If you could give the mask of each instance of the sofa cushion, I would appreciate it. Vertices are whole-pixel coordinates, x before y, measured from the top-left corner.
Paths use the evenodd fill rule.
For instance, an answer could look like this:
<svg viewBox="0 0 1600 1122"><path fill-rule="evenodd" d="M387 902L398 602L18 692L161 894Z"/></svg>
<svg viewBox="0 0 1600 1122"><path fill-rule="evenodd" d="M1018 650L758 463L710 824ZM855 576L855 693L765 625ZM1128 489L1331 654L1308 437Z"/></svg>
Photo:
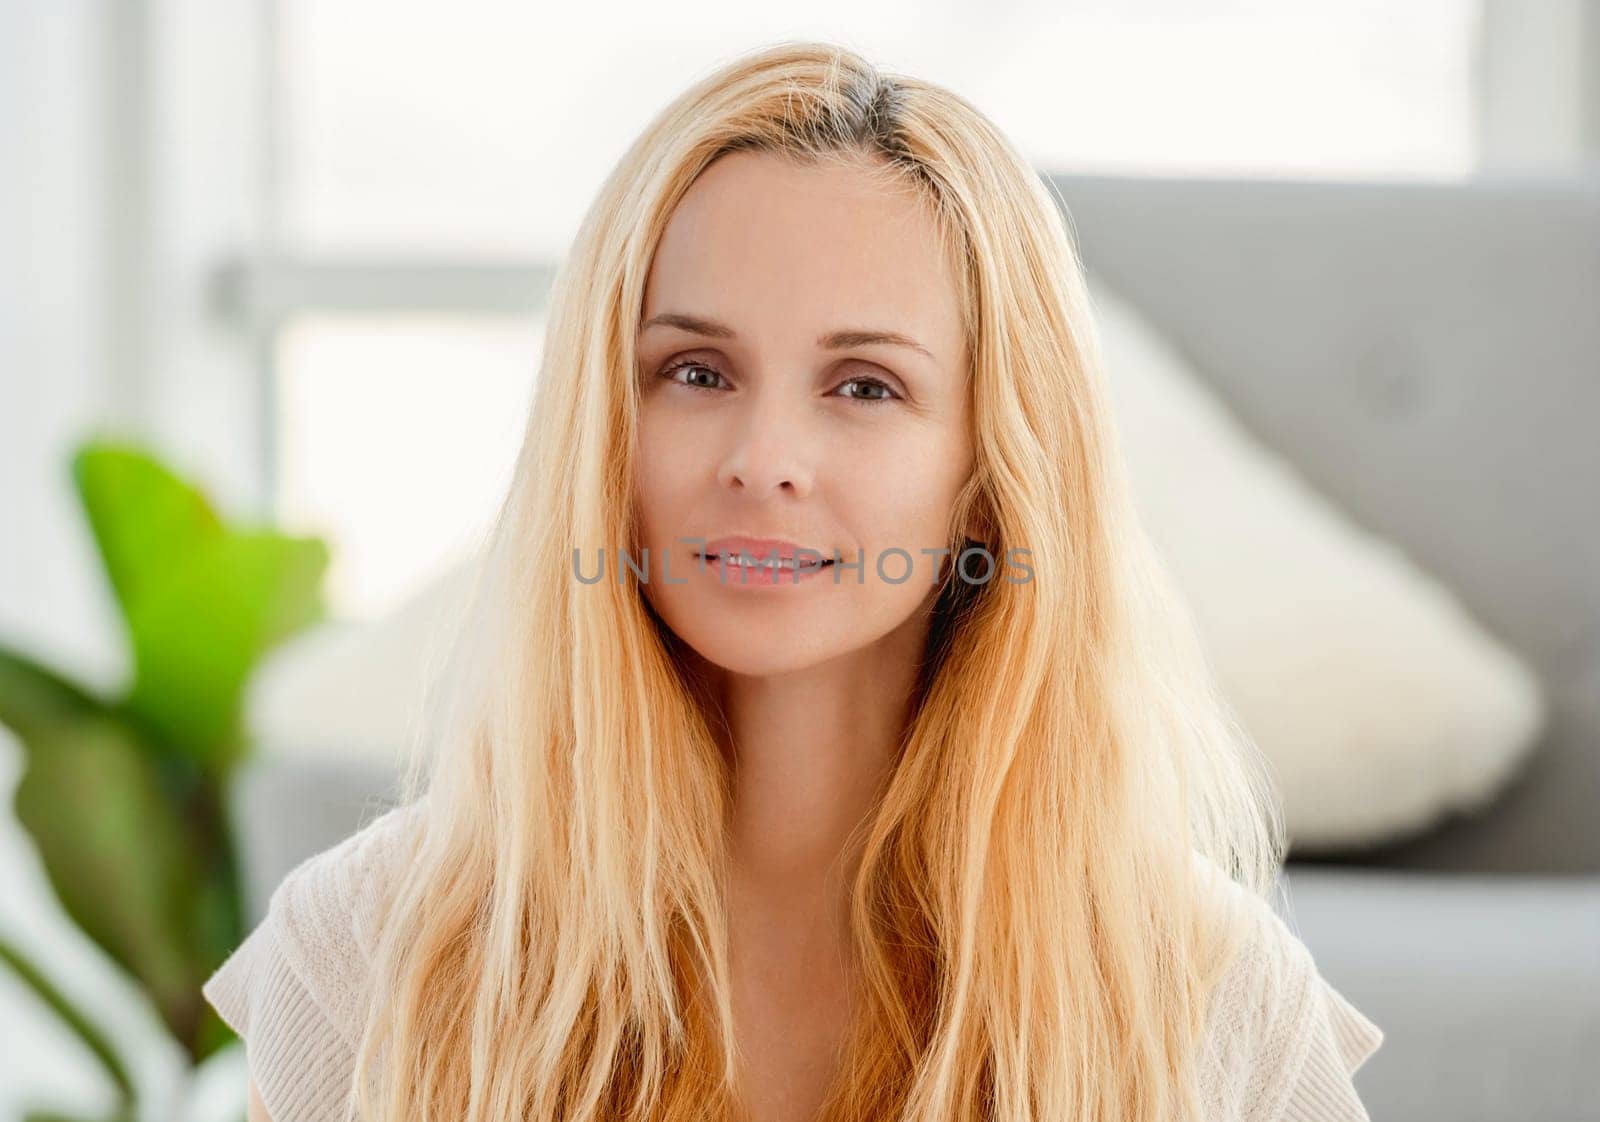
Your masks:
<svg viewBox="0 0 1600 1122"><path fill-rule="evenodd" d="M1536 672L1470 615L1455 595L1390 540L1362 527L1307 482L1287 459L1254 438L1232 415L1188 361L1139 313L1102 281L1091 282L1106 370L1141 517L1194 613L1224 690L1269 760L1283 796L1286 822L1297 854L1372 845L1418 834L1448 814L1487 805L1517 771L1542 732L1545 702Z"/></svg>
<svg viewBox="0 0 1600 1122"><path fill-rule="evenodd" d="M1357 1085L1373 1118L1460 1122L1567 1122L1591 1115L1600 1092L1600 930L1600 876L1516 876L1365 870L1290 862L1275 908L1311 951L1325 977L1384 1028L1386 1044L1358 1074Z"/></svg>

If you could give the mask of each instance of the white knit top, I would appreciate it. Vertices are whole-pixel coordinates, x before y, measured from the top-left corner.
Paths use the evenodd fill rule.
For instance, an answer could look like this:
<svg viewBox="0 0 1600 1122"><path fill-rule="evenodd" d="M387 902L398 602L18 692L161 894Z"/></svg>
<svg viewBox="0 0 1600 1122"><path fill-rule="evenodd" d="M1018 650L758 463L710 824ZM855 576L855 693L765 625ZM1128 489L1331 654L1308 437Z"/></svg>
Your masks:
<svg viewBox="0 0 1600 1122"><path fill-rule="evenodd" d="M353 1081L355 1051L364 1017L365 984L376 939L372 916L393 868L394 842L415 819L421 804L390 809L342 842L303 861L287 875L271 895L266 916L203 985L202 994L244 1041L248 1067L273 1122L332 1122L342 1119ZM1217 883L1244 896L1258 915L1257 933L1228 972L1213 1004L1202 1081L1209 1119L1233 1122L1371 1122L1353 1086L1352 1075L1382 1043L1385 1034L1320 975L1310 953L1267 902L1220 876Z"/></svg>

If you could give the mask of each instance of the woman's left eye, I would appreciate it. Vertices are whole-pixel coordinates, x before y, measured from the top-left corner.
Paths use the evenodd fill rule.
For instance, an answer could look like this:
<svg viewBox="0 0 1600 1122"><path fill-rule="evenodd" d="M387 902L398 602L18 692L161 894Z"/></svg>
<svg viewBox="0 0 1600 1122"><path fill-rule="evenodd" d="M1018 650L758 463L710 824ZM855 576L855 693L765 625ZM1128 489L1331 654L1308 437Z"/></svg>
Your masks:
<svg viewBox="0 0 1600 1122"><path fill-rule="evenodd" d="M841 388L852 385L858 385L870 388L875 396L861 396L857 394L846 394L847 399L868 404L879 404L894 400L899 397L888 384L878 379L869 377L856 377L848 380L841 384ZM883 391L882 396L876 396L879 390Z"/></svg>

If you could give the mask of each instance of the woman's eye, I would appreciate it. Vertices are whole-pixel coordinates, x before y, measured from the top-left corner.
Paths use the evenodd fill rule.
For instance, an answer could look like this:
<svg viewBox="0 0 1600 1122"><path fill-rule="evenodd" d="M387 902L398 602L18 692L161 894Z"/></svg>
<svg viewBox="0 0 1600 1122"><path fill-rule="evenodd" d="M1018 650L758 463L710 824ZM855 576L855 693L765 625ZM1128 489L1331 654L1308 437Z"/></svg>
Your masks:
<svg viewBox="0 0 1600 1122"><path fill-rule="evenodd" d="M893 400L898 396L888 384L878 379L869 377L858 377L841 384L841 388L853 385L864 387L871 392L869 396L848 393L844 395L847 399L869 404L878 404Z"/></svg>
<svg viewBox="0 0 1600 1122"><path fill-rule="evenodd" d="M662 372L661 376L691 389L708 390L714 390L720 387L713 384L707 384L703 381L683 381L676 376L682 371L699 371L713 380L721 378L721 374L705 364L691 360L671 366Z"/></svg>

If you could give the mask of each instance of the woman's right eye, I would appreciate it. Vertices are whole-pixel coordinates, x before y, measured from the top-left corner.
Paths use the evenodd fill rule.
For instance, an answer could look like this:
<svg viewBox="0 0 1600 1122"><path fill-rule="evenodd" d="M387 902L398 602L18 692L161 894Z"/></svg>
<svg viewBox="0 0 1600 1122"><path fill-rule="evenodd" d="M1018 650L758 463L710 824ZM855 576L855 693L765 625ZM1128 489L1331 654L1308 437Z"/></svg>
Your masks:
<svg viewBox="0 0 1600 1122"><path fill-rule="evenodd" d="M698 381L684 381L675 376L681 371L689 370L702 372L714 379L721 379L720 373L704 363L694 360L688 360L670 366L661 372L661 376L688 388L700 390L715 390L721 387Z"/></svg>

